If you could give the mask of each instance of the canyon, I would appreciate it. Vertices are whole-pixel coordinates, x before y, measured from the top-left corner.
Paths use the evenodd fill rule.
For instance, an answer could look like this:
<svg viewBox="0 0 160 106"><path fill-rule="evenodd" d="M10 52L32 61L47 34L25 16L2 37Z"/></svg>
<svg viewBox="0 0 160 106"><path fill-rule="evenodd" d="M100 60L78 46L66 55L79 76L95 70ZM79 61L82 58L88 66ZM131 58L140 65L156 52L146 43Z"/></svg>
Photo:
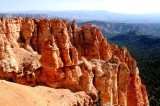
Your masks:
<svg viewBox="0 0 160 106"><path fill-rule="evenodd" d="M37 92L42 89L46 93L45 89L53 89L52 93L53 92L58 92L60 96L62 91L58 90L60 89L66 91L65 96L67 95L76 96L75 100L66 100L65 98L61 106L67 101L74 102L66 105L91 106L95 104L99 97L102 99L102 104L111 106L115 105L126 106L149 106L148 98L145 86L141 82L141 80L139 76L139 72L136 61L129 53L125 47L118 48L118 46L113 44L109 44L106 39L101 32L101 30L90 24L86 24L79 28L74 19L71 24L66 20L61 20L57 18L49 20L44 18L42 19L35 18L33 19L28 17L24 18L18 17L20 18L1 18L0 21L0 79L20 84L27 85L28 89L37 89L31 92ZM21 85L13 85L12 88L16 87ZM0 102L5 103L0 97ZM43 88L45 86L49 87L51 88ZM24 85L22 89L26 89ZM3 82L9 84L9 82ZM50 105L55 105L51 103ZM54 99L52 100L59 101ZM40 86L41 84L42 88Z"/></svg>

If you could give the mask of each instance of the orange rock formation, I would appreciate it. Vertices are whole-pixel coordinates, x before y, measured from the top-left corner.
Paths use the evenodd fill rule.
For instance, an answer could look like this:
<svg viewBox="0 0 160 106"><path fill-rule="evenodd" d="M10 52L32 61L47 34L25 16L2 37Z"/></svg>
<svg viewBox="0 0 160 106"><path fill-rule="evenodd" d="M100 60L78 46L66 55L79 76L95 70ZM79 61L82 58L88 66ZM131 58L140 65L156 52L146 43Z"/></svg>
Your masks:
<svg viewBox="0 0 160 106"><path fill-rule="evenodd" d="M52 20L44 19L18 18L14 19L1 18L0 23L0 79L3 79L25 85L34 86L41 84L51 87L56 88L63 88L70 89L72 92L83 91L92 98L95 103L99 95L97 95L99 91L104 105L112 105L135 106L148 106L149 104L147 94L145 87L141 82L136 62L130 55L125 47L119 48L115 45L110 45L106 40L99 29L89 24L84 25L80 28L77 27L75 19L70 25L67 20L53 19ZM92 105L90 102L88 105Z"/></svg>

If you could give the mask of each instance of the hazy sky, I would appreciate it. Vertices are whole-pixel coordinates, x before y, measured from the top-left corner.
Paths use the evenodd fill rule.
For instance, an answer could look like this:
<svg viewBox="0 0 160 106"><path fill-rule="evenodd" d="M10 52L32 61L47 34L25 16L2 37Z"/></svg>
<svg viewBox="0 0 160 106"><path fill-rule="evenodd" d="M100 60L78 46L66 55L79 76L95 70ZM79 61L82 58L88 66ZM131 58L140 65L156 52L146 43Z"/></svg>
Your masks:
<svg viewBox="0 0 160 106"><path fill-rule="evenodd" d="M124 13L138 13L136 14L143 13L155 13L159 12L160 14L160 0L0 0L0 11L14 11L33 10L52 10L56 11L67 10L105 10L113 12Z"/></svg>

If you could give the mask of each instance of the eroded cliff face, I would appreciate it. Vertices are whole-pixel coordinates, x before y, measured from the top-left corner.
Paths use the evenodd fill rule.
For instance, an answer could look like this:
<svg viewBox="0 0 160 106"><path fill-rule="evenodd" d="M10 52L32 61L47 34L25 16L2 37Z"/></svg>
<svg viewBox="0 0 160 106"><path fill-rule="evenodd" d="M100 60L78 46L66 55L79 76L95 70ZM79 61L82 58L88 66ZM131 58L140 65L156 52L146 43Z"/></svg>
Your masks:
<svg viewBox="0 0 160 106"><path fill-rule="evenodd" d="M121 47L120 49L115 45L110 45L106 40L99 29L89 24L84 25L80 28L77 27L75 19L71 24L66 20L54 19L50 20L46 19L34 19L26 18L8 19L2 18L0 21L0 79L3 79L21 84L32 86L40 85L44 85L55 88L63 88L70 89L72 92L83 91L92 98L95 103L98 97L98 93L99 91L104 105L112 105L135 106L148 106L149 104L145 86L141 83L141 79L140 79L136 61L132 58L125 47ZM91 102L86 105L94 105Z"/></svg>

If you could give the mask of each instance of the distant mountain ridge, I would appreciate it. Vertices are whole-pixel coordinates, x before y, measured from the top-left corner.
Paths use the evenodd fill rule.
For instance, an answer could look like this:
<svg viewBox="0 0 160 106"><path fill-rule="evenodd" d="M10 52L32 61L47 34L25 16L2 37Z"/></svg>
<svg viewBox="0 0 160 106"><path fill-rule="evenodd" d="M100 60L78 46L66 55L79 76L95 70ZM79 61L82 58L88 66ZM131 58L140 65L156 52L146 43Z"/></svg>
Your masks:
<svg viewBox="0 0 160 106"><path fill-rule="evenodd" d="M132 33L134 33L132 32L137 33L133 35L149 35L160 36L160 24L156 23L158 24L151 23L153 24L144 23L146 24L138 23L121 23L111 22L103 21L99 21L95 20L97 21L89 21L83 22L79 22L78 25L81 26L84 24L91 24L95 25L101 29L102 33L106 36L108 37L106 38L110 38L112 37L123 33L124 34L129 33L127 32Z"/></svg>
<svg viewBox="0 0 160 106"><path fill-rule="evenodd" d="M94 10L96 11L86 10L79 10L61 11L46 11L35 10L31 11L22 11L4 12L0 12L1 13L0 17L5 16L9 14L12 17L18 16L22 16L22 17L26 15L29 16L34 17L33 15L37 16L46 15L45 17L52 18L57 17L61 18L74 19L81 21L88 21L95 20L104 21L117 22L134 23L160 23L160 13L156 13L140 14L128 14L114 13L106 11Z"/></svg>

